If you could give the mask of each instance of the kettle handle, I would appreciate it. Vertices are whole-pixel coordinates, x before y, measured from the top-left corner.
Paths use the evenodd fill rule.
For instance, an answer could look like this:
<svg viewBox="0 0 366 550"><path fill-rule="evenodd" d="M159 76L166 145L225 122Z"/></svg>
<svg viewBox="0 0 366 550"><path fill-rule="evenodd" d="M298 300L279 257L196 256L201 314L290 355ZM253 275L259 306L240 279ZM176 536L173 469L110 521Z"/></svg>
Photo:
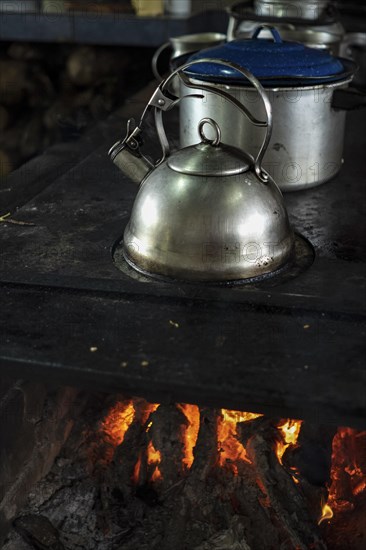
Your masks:
<svg viewBox="0 0 366 550"><path fill-rule="evenodd" d="M144 110L137 126L132 132L129 128L132 124L128 125L127 134L123 141L117 142L111 149L109 154L115 157L127 148L134 157L138 156L141 164L139 145L141 141L141 135L144 119L151 109L154 109L155 125L162 151L162 157L153 165L157 168L170 154L170 148L163 124L163 111L169 111L185 97L194 98L204 98L202 94L191 94L178 98L173 98L167 89L175 76L178 75L189 88L211 92L225 98L236 107L255 125L266 128L265 136L257 156L254 160L254 170L260 181L267 182L269 178L268 174L262 167L262 161L272 135L272 108L267 94L257 78L248 70L234 63L221 59L202 59L188 62L174 70L155 90ZM201 84L197 85L187 80L179 74L191 66L205 62L218 64L227 66L241 73L254 87L258 92L263 103L266 115L266 121L259 121L254 118L244 105L233 96L223 90L217 89L212 86ZM139 137L139 142L134 138ZM167 91L168 95L163 94Z"/></svg>
<svg viewBox="0 0 366 550"><path fill-rule="evenodd" d="M186 79L182 78L183 82L187 87L210 92L221 96L226 99L236 107L249 119L251 123L257 126L266 127L266 131L264 139L257 156L254 161L254 168L257 175L264 182L268 182L268 175L262 167L262 161L271 138L273 122L272 119L272 109L270 101L264 88L259 81L248 69L244 68L233 62L220 59L210 59L202 58L202 59L189 62L181 66L171 73L160 86L161 93L168 87L172 80L177 74L194 65L202 63L212 63L227 66L241 73L253 86L257 91L263 103L266 115L266 121L259 121L254 118L243 104L233 96L226 92L209 85L198 84L197 86ZM155 119L160 142L164 153L163 160L169 153L166 136L162 123L162 111L155 110Z"/></svg>

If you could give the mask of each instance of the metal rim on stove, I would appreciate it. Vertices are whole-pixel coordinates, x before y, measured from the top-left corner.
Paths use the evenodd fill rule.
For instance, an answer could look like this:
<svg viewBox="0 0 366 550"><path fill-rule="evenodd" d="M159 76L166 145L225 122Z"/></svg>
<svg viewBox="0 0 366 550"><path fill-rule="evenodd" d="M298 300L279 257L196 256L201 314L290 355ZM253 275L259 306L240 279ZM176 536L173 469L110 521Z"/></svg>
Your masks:
<svg viewBox="0 0 366 550"><path fill-rule="evenodd" d="M123 244L123 239L118 240L113 248L112 253L115 266L124 274L139 282L153 284L157 282L194 285L206 285L214 287L240 288L261 287L259 288L274 287L283 284L299 276L310 268L314 261L315 257L315 253L311 244L306 238L299 234L295 234L295 242L293 255L287 264L283 266L271 273L251 278L226 281L215 281L209 280L195 281L191 280L177 279L156 274L146 271L134 263L126 256Z"/></svg>

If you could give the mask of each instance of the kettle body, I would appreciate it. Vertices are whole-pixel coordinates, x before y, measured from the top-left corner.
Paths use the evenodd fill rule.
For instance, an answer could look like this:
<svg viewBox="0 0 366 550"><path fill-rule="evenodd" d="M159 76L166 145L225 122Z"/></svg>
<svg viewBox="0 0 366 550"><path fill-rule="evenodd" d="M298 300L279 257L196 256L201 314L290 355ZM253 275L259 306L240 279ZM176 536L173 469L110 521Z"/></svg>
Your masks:
<svg viewBox="0 0 366 550"><path fill-rule="evenodd" d="M273 180L260 166L271 132L271 113L269 101L259 82L246 69L240 68L257 89L263 101L267 115L267 121L257 121L238 102L234 104L256 124L267 128L265 139L256 159L236 148L221 142L221 131L219 125L210 117L200 121L197 128L200 142L171 153L163 130L161 117L162 109L173 99L163 94L174 74L161 84L150 101L155 110L155 120L163 153L162 157L153 167L140 153L141 124L133 130L129 127L125 140L116 144L110 151L113 160L129 178L139 183L139 188L123 238L124 257L133 268L148 275L176 280L208 282L228 282L253 279L275 272L291 260L294 248L294 235L289 221L281 192ZM207 125L214 136L213 140L207 137ZM228 65L226 61L216 60L218 64ZM228 100L236 102L228 95Z"/></svg>

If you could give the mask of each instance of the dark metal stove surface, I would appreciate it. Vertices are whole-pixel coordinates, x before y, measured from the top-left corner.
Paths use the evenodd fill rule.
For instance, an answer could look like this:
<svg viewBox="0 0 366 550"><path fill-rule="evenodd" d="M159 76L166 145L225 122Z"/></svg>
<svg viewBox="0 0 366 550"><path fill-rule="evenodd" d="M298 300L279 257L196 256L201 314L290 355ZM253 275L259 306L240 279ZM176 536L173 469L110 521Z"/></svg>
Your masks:
<svg viewBox="0 0 366 550"><path fill-rule="evenodd" d="M311 241L317 254L313 265L298 277L276 286L263 285L227 288L139 281L118 270L112 260L113 246L119 239L127 222L136 190L107 158L107 151L125 125L126 114L140 114L145 96L140 94L115 117L75 146L52 150L15 174L0 189L1 214L12 211L11 220L32 225L0 222L1 339L0 346L1 374L12 373L28 378L42 378L51 382L144 396L153 401L180 401L353 425L366 425L365 280L365 252L366 118L364 112L350 113L348 119L344 168L336 180L317 188L285 196L295 229Z"/></svg>

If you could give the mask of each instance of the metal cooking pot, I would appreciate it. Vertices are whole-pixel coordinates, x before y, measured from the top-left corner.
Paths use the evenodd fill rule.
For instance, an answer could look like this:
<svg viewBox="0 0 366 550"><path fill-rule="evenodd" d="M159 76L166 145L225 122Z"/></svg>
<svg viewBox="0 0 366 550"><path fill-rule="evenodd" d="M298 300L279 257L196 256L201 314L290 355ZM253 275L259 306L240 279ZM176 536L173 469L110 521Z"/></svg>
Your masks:
<svg viewBox="0 0 366 550"><path fill-rule="evenodd" d="M254 10L256 14L264 16L283 18L283 17L310 20L317 20L326 12L330 4L329 0L267 0L254 0Z"/></svg>
<svg viewBox="0 0 366 550"><path fill-rule="evenodd" d="M353 60L358 64L358 69L353 82L355 86L366 90L366 32L352 32L346 34L341 46L341 56Z"/></svg>
<svg viewBox="0 0 366 550"><path fill-rule="evenodd" d="M171 50L170 59L171 61L184 55L193 52L218 45L226 42L226 35L215 32L207 32L203 33L198 33L178 36L176 37L171 37L168 42L165 43L156 50L152 59L152 70L154 75L157 80L162 81L163 79L159 71L159 61L161 56L164 51L169 49Z"/></svg>
<svg viewBox="0 0 366 550"><path fill-rule="evenodd" d="M336 58L325 52L309 48L299 43L283 42L277 30L271 27L260 26L251 40L232 41L220 47L205 50L191 56L189 60L197 60L201 58L224 59L246 66L263 84L272 104L273 114L273 128L272 137L263 162L264 167L275 180L281 189L287 191L316 186L333 178L342 167L342 159L346 110L366 104L364 95L346 90L352 79L355 69L354 63ZM230 104L216 92L224 91L239 101L259 119L264 119L263 107L245 79L233 71L221 70L206 62L184 71L184 81L181 85L181 95L186 94L188 89L204 90L207 83L215 87L216 93L205 92L205 100L189 102L182 100L180 118L180 137L182 147L197 142L195 128L200 119L213 116L221 127L223 141L256 155L262 139L263 130L240 120ZM274 36L272 41L257 38L264 27Z"/></svg>
<svg viewBox="0 0 366 550"><path fill-rule="evenodd" d="M273 0L253 2L241 2L228 7L229 20L227 32L227 41L250 38L258 25L274 25L279 31L283 39L291 41L297 41L314 48L328 50L334 55L340 55L341 46L345 33L343 26L337 17L333 7L327 2L306 2L302 1L280 2ZM270 38L269 33L262 37Z"/></svg>
<svg viewBox="0 0 366 550"><path fill-rule="evenodd" d="M259 96L266 116L264 120L255 120L249 112L234 100L234 104L242 114L264 130L264 138L256 158L222 142L220 128L212 118L201 119L195 129L200 139L199 143L171 153L162 122L162 113L174 107L180 99L170 97L169 86L178 70L161 83L151 98L136 129L129 120L126 138L113 146L110 155L114 163L139 186L130 220L124 233L123 243L125 260L135 269L154 276L193 281L225 282L259 277L274 272L289 262L294 252L294 235L290 226L282 195L275 183L262 168L261 161L271 134L271 107L265 92L258 80L245 69L224 61L216 61L224 69L237 71L251 83ZM154 110L156 127L163 155L154 165L147 160L140 151L145 116L150 110ZM207 139L206 128L210 126L214 133L214 140ZM199 62L191 62L180 69L191 68Z"/></svg>
<svg viewBox="0 0 366 550"><path fill-rule="evenodd" d="M366 79L363 67L365 63L365 33L359 32L346 32L340 20L336 4L327 0L313 0L309 1L297 0L256 0L240 2L227 8L229 19L227 31L227 41L250 38L258 25L272 25L276 27L284 40L301 42L309 47L327 50L334 55L353 59L361 68L357 76L362 72L361 82L365 83ZM262 34L266 38L270 38L270 32Z"/></svg>

